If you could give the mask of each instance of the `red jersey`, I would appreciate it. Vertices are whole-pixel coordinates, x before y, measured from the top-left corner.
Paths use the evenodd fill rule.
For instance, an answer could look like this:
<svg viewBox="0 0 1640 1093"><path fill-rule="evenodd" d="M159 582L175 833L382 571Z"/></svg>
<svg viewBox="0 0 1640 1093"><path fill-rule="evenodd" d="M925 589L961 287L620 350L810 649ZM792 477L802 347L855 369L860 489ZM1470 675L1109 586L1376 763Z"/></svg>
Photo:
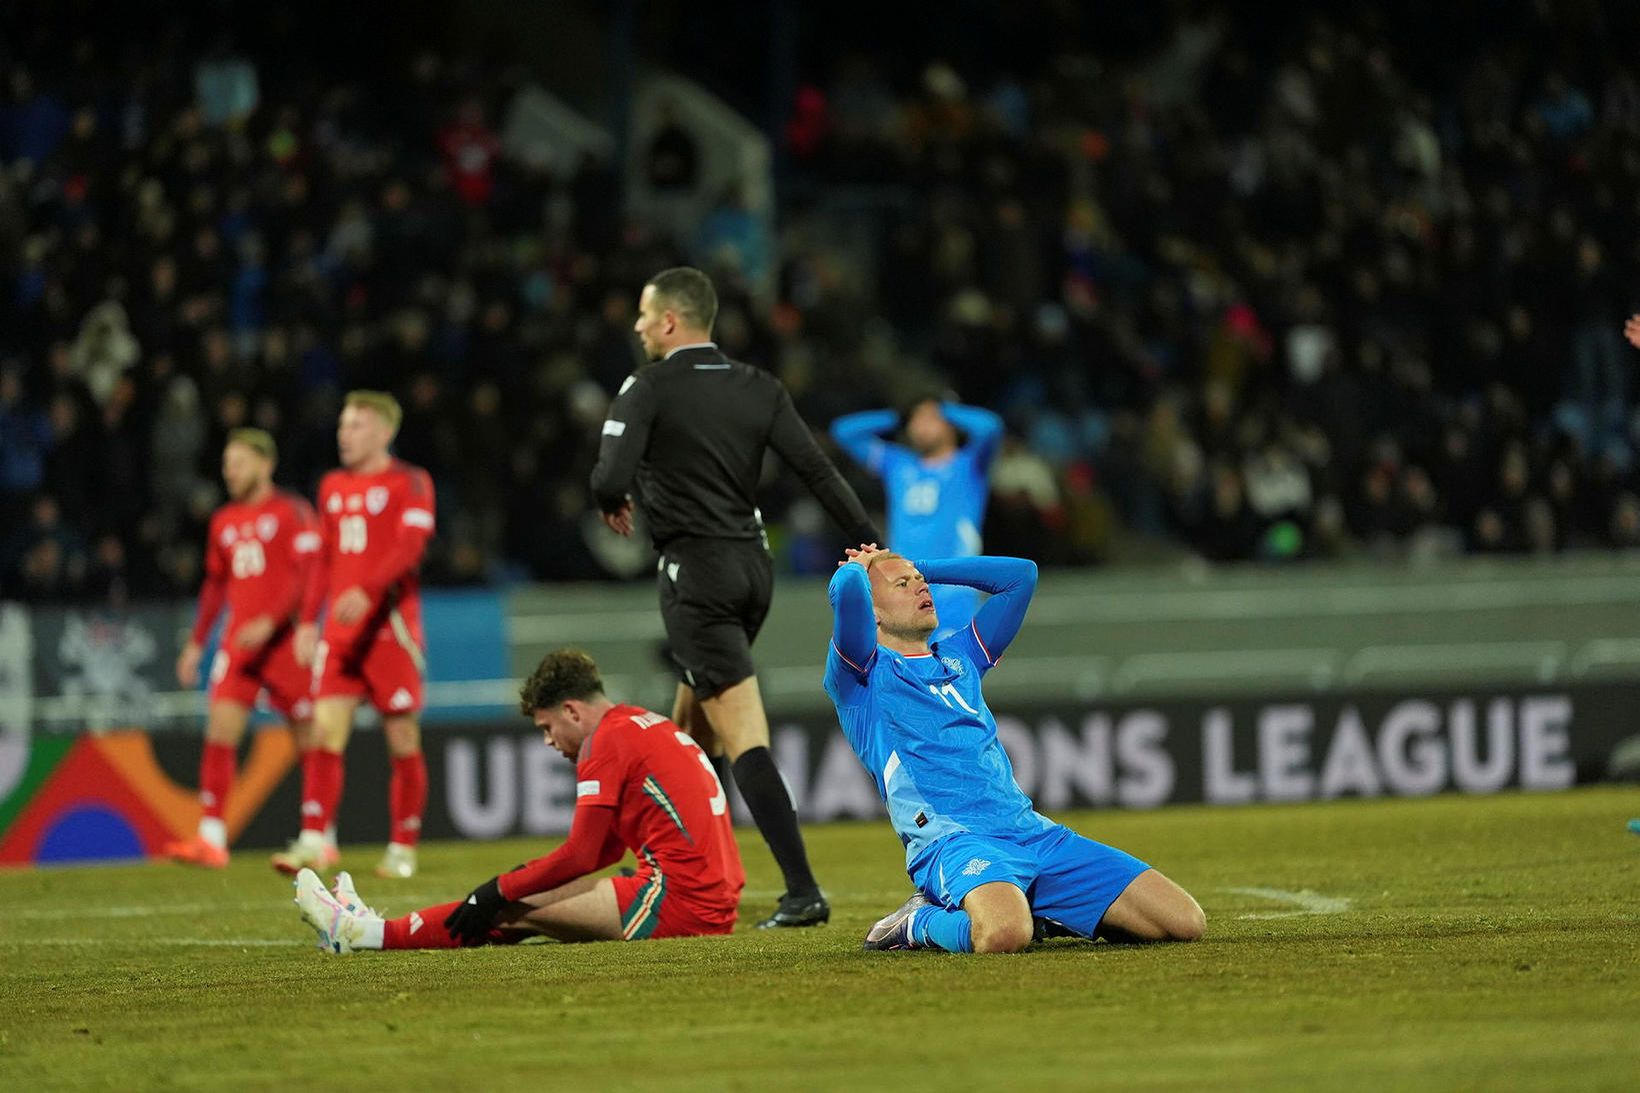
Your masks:
<svg viewBox="0 0 1640 1093"><path fill-rule="evenodd" d="M684 902L699 920L732 926L745 877L731 825L726 794L706 756L695 741L664 716L630 705L613 705L583 743L577 765L577 809L613 808L610 842L618 841L638 857L640 880L658 873L664 878L666 897ZM511 898L564 883L583 873L562 858L574 847L568 844L558 852L501 877L501 890ZM580 864L586 873L613 863L621 853L592 847Z"/></svg>
<svg viewBox="0 0 1640 1093"><path fill-rule="evenodd" d="M292 493L275 488L265 500L257 503L230 502L217 509L210 520L205 559L205 577L191 640L202 644L225 600L229 613L223 644L227 645L242 624L265 613L281 625L293 622L301 604L311 568L320 548L317 517L305 500Z"/></svg>
<svg viewBox="0 0 1640 1093"><path fill-rule="evenodd" d="M425 544L434 529L434 493L431 478L423 469L395 459L381 472L360 475L342 468L329 472L321 481L317 497L321 535L321 558L309 582L302 610L303 621L316 621L321 604L353 586L361 586L371 597L371 609L363 621L347 628L328 618L322 638L333 648L373 636L385 628L402 626L417 645L423 645L418 570Z"/></svg>

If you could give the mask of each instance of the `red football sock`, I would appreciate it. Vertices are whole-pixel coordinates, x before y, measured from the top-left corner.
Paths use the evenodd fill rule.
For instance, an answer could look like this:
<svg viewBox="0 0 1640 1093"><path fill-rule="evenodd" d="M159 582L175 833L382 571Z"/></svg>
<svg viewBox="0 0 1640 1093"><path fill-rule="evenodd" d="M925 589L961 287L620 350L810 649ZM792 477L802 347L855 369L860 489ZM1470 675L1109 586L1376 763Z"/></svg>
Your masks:
<svg viewBox="0 0 1640 1093"><path fill-rule="evenodd" d="M408 846L415 846L419 839L427 793L427 773L424 755L419 751L413 755L393 757L390 796L391 841Z"/></svg>
<svg viewBox="0 0 1640 1093"><path fill-rule="evenodd" d="M344 755L315 747L308 754L304 762L304 783L302 805L302 830L323 833L332 822L338 805L343 783Z"/></svg>
<svg viewBox="0 0 1640 1093"><path fill-rule="evenodd" d="M200 798L203 816L212 819L222 819L235 772L237 748L233 745L206 741L200 771Z"/></svg>
<svg viewBox="0 0 1640 1093"><path fill-rule="evenodd" d="M461 947L461 942L444 928L444 921L461 903L457 901L433 906L384 923L383 949L437 949Z"/></svg>

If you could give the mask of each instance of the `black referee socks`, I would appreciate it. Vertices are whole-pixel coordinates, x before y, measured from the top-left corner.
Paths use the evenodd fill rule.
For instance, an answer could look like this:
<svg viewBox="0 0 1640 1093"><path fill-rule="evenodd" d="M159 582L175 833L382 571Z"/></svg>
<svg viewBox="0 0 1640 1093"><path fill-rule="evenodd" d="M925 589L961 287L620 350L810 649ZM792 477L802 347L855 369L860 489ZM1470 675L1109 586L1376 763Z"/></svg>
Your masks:
<svg viewBox="0 0 1640 1093"><path fill-rule="evenodd" d="M734 780L758 828L783 873L787 894L794 896L818 895L819 890L810 868L792 800L768 747L760 746L744 751L732 764Z"/></svg>

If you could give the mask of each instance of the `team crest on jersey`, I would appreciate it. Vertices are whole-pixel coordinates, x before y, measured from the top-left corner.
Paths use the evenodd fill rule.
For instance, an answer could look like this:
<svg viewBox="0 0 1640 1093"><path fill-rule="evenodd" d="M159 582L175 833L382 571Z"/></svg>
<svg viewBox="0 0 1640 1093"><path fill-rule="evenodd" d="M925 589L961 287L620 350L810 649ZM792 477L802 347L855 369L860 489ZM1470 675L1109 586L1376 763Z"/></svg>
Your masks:
<svg viewBox="0 0 1640 1093"><path fill-rule="evenodd" d="M225 547L232 546L238 537L238 530L232 526L227 526L222 529L220 536L221 544Z"/></svg>
<svg viewBox="0 0 1640 1093"><path fill-rule="evenodd" d="M365 505L371 515L378 515L383 511L388 501L388 491L386 487L380 486L372 486L365 495Z"/></svg>
<svg viewBox="0 0 1640 1093"><path fill-rule="evenodd" d="M349 495L346 502L347 511L352 512L359 512L363 506L363 501L360 495Z"/></svg>
<svg viewBox="0 0 1640 1093"><path fill-rule="evenodd" d="M954 675L960 677L964 675L965 671L965 667L963 663L959 658L947 656L941 656L939 661Z"/></svg>
<svg viewBox="0 0 1640 1093"><path fill-rule="evenodd" d="M327 500L326 505L327 512L336 513L341 511L343 507L343 500L340 494L331 494Z"/></svg>
<svg viewBox="0 0 1640 1093"><path fill-rule="evenodd" d="M270 513L264 513L257 518L256 525L256 534L258 538L265 542L271 541L277 533L278 527L278 518Z"/></svg>

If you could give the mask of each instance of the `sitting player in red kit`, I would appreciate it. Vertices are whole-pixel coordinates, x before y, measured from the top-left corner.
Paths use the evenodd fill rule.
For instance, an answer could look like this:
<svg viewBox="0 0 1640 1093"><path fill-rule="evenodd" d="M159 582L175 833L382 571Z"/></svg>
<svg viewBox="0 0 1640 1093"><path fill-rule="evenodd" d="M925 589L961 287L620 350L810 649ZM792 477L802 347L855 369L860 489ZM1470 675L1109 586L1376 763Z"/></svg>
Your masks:
<svg viewBox="0 0 1640 1093"><path fill-rule="evenodd" d="M272 486L276 450L273 438L261 429L242 428L231 431L223 451L222 474L230 499L211 516L206 546L205 573L195 624L175 666L178 680L185 688L197 685L204 642L225 603L229 615L210 669L206 738L200 773L201 818L195 837L166 844L164 854L173 860L211 868L225 868L229 861L225 809L235 775L236 753L258 695L265 693L270 707L292 727L300 749L307 750L311 733L311 672L295 656L294 635L297 611L319 543L315 513L303 498Z"/></svg>
<svg viewBox="0 0 1640 1093"><path fill-rule="evenodd" d="M388 921L363 904L345 871L328 892L312 869L298 873L296 900L303 918L319 934L320 948L339 954L361 949L455 948L463 946L513 943L539 934L565 941L634 940L731 933L745 877L730 824L726 795L703 750L669 719L634 706L613 704L605 695L596 664L579 650L561 650L547 655L520 691L521 709L544 733L551 746L576 763L577 803L568 840L553 853L484 882L461 901L434 906ZM629 849L639 860L635 876L599 877L593 875L618 861Z"/></svg>
<svg viewBox="0 0 1640 1093"><path fill-rule="evenodd" d="M313 665L315 748L304 772L301 833L289 849L273 856L273 866L283 873L336 864L336 854L323 835L333 821L343 785L343 757L357 706L366 698L379 711L392 764L390 791L390 841L376 873L381 877L413 877L427 783L418 716L423 702L424 649L417 567L434 529L434 492L426 471L393 458L389 449L402 417L397 400L381 392L353 391L346 396L338 428L338 447L342 468L326 474L317 493L322 549L308 586L296 639L298 654ZM314 624L327 597L330 602L321 641Z"/></svg>

